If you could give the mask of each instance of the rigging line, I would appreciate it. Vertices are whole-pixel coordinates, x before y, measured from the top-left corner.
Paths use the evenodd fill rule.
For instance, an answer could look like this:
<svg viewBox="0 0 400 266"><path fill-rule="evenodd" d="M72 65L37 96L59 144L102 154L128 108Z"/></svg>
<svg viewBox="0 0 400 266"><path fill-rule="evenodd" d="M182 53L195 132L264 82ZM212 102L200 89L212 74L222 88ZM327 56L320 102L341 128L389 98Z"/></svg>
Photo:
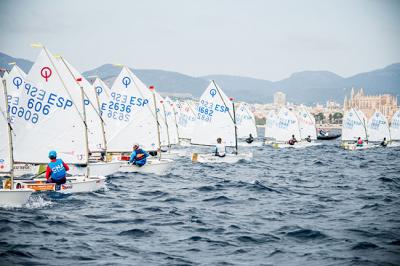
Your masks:
<svg viewBox="0 0 400 266"><path fill-rule="evenodd" d="M78 107L74 101L73 102L73 98L68 90L66 85L64 81L59 73L57 68L56 67L49 54L46 48L43 45L43 48L49 60L56 72L56 73L62 84L64 89L72 101L75 108L78 113L78 114L82 121L85 125L86 127L86 122L78 108Z"/></svg>
<svg viewBox="0 0 400 266"><path fill-rule="evenodd" d="M220 91L219 90L219 89L214 80L212 80L213 83L217 90L220 97L226 108L228 108L228 113L231 119L235 126L236 126L236 121L234 121L234 119L231 114L230 111L231 110L226 104L222 96Z"/></svg>
<svg viewBox="0 0 400 266"><path fill-rule="evenodd" d="M77 80L77 78L73 73L68 65L62 56L60 56L60 58L65 66L68 70L71 75L77 84L78 86L83 88L83 86L81 86ZM102 117L86 93L84 89L83 91L84 97L86 97L90 104L93 108L95 111L97 115L104 124ZM81 78L85 79L87 83L88 81L82 76ZM91 84L91 86L95 91L95 89ZM96 90L95 93L97 94Z"/></svg>
<svg viewBox="0 0 400 266"><path fill-rule="evenodd" d="M356 113L357 118L361 121L359 122L362 122L365 133L366 140L368 138L367 131L365 124L365 120L363 119L364 120L363 122L354 108L351 109Z"/></svg>

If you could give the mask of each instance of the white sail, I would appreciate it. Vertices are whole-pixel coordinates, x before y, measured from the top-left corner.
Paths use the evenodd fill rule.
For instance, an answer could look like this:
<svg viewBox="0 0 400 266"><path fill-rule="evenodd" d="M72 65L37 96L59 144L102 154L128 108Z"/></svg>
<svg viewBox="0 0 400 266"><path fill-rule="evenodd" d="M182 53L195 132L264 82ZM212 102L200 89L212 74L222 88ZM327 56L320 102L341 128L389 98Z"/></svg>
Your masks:
<svg viewBox="0 0 400 266"><path fill-rule="evenodd" d="M176 102L177 109L178 107L177 114L177 118L179 137L182 139L191 139L192 137L195 124L196 120L195 108L188 102L186 101Z"/></svg>
<svg viewBox="0 0 400 266"><path fill-rule="evenodd" d="M308 111L303 108L301 108L296 112L299 124L301 139L306 139L309 135L312 140L316 140L317 139L316 130L315 120L314 116L309 113Z"/></svg>
<svg viewBox="0 0 400 266"><path fill-rule="evenodd" d="M105 110L106 109L106 105L109 103L111 91L110 89L104 81L99 78L96 78L93 84L93 85L98 96L100 107L100 112L102 109L103 106Z"/></svg>
<svg viewBox="0 0 400 266"><path fill-rule="evenodd" d="M104 151L106 146L105 141L102 123L103 123L100 115L100 111L99 104L94 86L87 81L81 74L78 70L73 67L68 61L60 57L58 62L62 65L64 64L67 68L68 72L70 72L72 76L83 89L85 98L84 103L86 115L86 119L88 139L89 151L92 152L100 152Z"/></svg>
<svg viewBox="0 0 400 266"><path fill-rule="evenodd" d="M0 80L0 134L1 138L0 145L0 173L6 173L10 172L12 168L11 153L10 154L11 148L11 141L9 131L9 127L7 117L7 106L6 101L7 101L5 92L2 80Z"/></svg>
<svg viewBox="0 0 400 266"><path fill-rule="evenodd" d="M123 67L120 73L114 83L110 91L110 98L107 104L102 104L101 108L103 119L105 122L105 128L107 144L107 150L110 152L126 152L131 151L133 143L139 143L144 149L153 150L158 149L157 126L153 111L154 107L153 95L150 91L127 67Z"/></svg>
<svg viewBox="0 0 400 266"><path fill-rule="evenodd" d="M362 111L352 108L352 109L348 111L344 114L342 128L342 140L345 141L354 141L358 139L360 136L363 140L367 139L366 126L367 121L365 116Z"/></svg>
<svg viewBox="0 0 400 266"><path fill-rule="evenodd" d="M43 48L31 69L23 85L24 90L20 95L16 119L13 124L13 131L16 137L13 137L14 153L14 158L15 162L35 163L48 163L48 152L51 150L56 150L60 157L67 163L81 164L86 164L88 160L87 156L88 152L87 148L86 129L82 118L83 101L80 89L75 80L71 77L46 48Z"/></svg>
<svg viewBox="0 0 400 266"><path fill-rule="evenodd" d="M265 132L265 136L266 138L275 139L277 138L278 128L277 126L278 118L275 112L276 111L270 110L272 111L269 111L266 117Z"/></svg>
<svg viewBox="0 0 400 266"><path fill-rule="evenodd" d="M19 102L19 97L20 93L24 90L23 85L24 87L24 82L26 78L26 73L21 70L17 65L14 65L10 72L4 77L5 81L6 81L7 91L8 105L9 105L8 109L10 121L12 124L17 114L16 114L15 110L17 110ZM14 114L10 113L12 109L14 112Z"/></svg>
<svg viewBox="0 0 400 266"><path fill-rule="evenodd" d="M222 142L227 146L235 146L235 129L233 119L233 107L232 103L222 90L218 87L214 81L212 81L200 98L199 105L197 109L197 118L191 142L192 144L215 145L217 138L222 138Z"/></svg>
<svg viewBox="0 0 400 266"><path fill-rule="evenodd" d="M236 114L237 132L238 138L244 138L249 137L250 133L253 137L257 137L257 129L256 127L254 114L250 111L249 107L246 103L242 103L237 107L239 108L235 108Z"/></svg>
<svg viewBox="0 0 400 266"><path fill-rule="evenodd" d="M393 116L391 120L390 131L392 141L393 140L400 140L400 110L398 110Z"/></svg>
<svg viewBox="0 0 400 266"><path fill-rule="evenodd" d="M294 135L296 139L300 140L300 132L298 120L295 114L291 111L284 107L285 108L281 108L278 114L276 137L275 139L280 142L285 141L289 141L292 137Z"/></svg>
<svg viewBox="0 0 400 266"><path fill-rule="evenodd" d="M165 118L164 111L163 107L164 101L163 97L157 92L154 92L156 97L157 114L157 118L159 123L160 137L162 147L163 146L167 146L171 144L169 138L167 124Z"/></svg>
<svg viewBox="0 0 400 266"><path fill-rule="evenodd" d="M368 125L367 129L368 135L368 140L374 142L383 141L384 137L388 142L390 139L389 124L387 119L383 115L380 111L376 111L368 121Z"/></svg>
<svg viewBox="0 0 400 266"><path fill-rule="evenodd" d="M168 129L170 141L171 144L177 144L179 143L178 134L178 130L176 122L176 118L175 107L174 102L168 97L166 97L165 100L164 104L166 121L168 125Z"/></svg>

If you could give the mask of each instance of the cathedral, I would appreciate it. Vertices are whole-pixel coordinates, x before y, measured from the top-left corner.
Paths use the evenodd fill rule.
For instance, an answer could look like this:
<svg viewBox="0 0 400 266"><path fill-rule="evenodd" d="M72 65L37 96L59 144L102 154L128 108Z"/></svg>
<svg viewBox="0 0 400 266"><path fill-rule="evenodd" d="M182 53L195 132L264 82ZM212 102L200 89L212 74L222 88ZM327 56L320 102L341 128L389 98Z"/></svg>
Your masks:
<svg viewBox="0 0 400 266"><path fill-rule="evenodd" d="M389 94L377 95L365 95L362 88L357 92L354 91L354 88L352 88L350 97L348 100L346 95L345 97L343 106L345 112L351 108L356 108L360 110L365 114L367 118L370 118L375 111L379 111L390 121L393 115L397 110L397 97Z"/></svg>

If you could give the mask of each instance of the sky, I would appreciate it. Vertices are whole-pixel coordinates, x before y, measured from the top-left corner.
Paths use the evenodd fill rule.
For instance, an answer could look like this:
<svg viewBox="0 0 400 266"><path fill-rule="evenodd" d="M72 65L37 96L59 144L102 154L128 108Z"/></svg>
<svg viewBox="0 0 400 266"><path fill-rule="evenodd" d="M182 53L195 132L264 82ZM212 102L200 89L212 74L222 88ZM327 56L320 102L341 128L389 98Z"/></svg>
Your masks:
<svg viewBox="0 0 400 266"><path fill-rule="evenodd" d="M193 76L201 76L211 74L222 74L246 76L274 81L289 77L292 73L307 70L328 70L345 77L383 67L400 61L400 0L304 0L300 1L234 0L171 0L113 1L89 0L0 0L0 51L15 57L34 61L39 51L30 47L31 43L42 43L53 53L61 54L82 72L107 63L121 63L137 69L160 69L174 71Z"/></svg>

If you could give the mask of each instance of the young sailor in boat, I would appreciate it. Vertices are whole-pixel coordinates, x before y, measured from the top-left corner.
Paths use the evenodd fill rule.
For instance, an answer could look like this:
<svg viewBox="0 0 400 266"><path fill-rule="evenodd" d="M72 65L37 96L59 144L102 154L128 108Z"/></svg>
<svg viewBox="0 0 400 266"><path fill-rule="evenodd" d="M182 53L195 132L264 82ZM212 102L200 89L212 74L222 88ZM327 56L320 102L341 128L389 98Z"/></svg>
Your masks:
<svg viewBox="0 0 400 266"><path fill-rule="evenodd" d="M146 164L146 159L149 155L147 152L140 148L139 149L139 145L135 143L133 146L133 151L131 154L130 158L129 163L136 165L140 167Z"/></svg>
<svg viewBox="0 0 400 266"><path fill-rule="evenodd" d="M226 152L226 148L224 144L222 144L222 140L221 138L217 138L217 145L215 147L215 156L221 157L225 157Z"/></svg>
<svg viewBox="0 0 400 266"><path fill-rule="evenodd" d="M253 134L249 134L249 135L248 139L247 137L245 141L249 144L251 144L254 140L253 136L251 135Z"/></svg>
<svg viewBox="0 0 400 266"><path fill-rule="evenodd" d="M384 137L384 138L380 145L383 147L385 147L389 144L388 143L386 139L386 137Z"/></svg>
<svg viewBox="0 0 400 266"><path fill-rule="evenodd" d="M311 140L311 136L309 134L307 138L304 139L308 142L309 142L313 141Z"/></svg>
<svg viewBox="0 0 400 266"><path fill-rule="evenodd" d="M294 135L292 135L292 137L288 142L289 145L293 145L298 142Z"/></svg>
<svg viewBox="0 0 400 266"><path fill-rule="evenodd" d="M363 146L363 141L360 136L359 138L358 136L358 139L356 143L356 146L360 146L359 147Z"/></svg>
<svg viewBox="0 0 400 266"><path fill-rule="evenodd" d="M65 184L66 182L66 173L69 169L69 166L60 159L57 159L57 155L56 151L50 151L49 154L50 163L47 166L46 171L46 175L47 183L55 183L58 185Z"/></svg>

